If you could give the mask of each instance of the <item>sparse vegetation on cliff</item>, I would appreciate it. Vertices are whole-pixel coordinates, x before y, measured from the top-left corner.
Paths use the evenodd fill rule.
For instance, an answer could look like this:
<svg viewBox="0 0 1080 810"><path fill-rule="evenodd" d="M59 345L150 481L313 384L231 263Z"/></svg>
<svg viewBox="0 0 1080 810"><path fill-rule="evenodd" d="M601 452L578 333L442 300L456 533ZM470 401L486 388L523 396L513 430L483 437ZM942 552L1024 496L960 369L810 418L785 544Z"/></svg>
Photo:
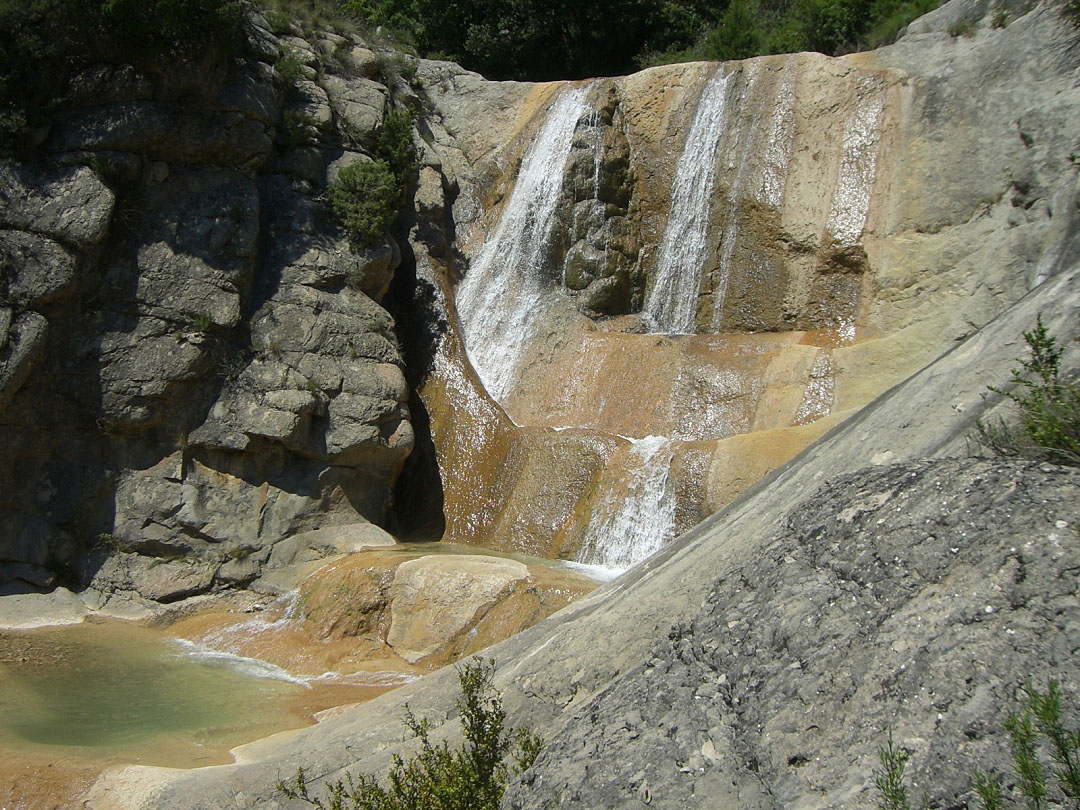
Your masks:
<svg viewBox="0 0 1080 810"><path fill-rule="evenodd" d="M1001 775L977 771L973 774L971 783L983 810L1001 810L1008 805L1038 810L1050 806L1080 807L1080 730L1066 729L1060 683L1051 679L1046 693L1041 693L1029 683L1024 687L1021 711L1010 714L1003 727L1009 736L1014 779L1009 786L1004 785ZM879 795L878 807L882 810L908 810L910 804L903 778L909 753L895 745L891 733L887 743L879 749L880 768L875 770L873 780ZM1048 768L1042 758L1045 750L1054 766ZM1012 801L1005 803L1006 793L1014 794Z"/></svg>
<svg viewBox="0 0 1080 810"><path fill-rule="evenodd" d="M20 141L48 110L61 100L69 73L91 62L114 62L152 64L206 50L208 46L232 40L243 13L243 5L235 0L0 0L0 144Z"/></svg>
<svg viewBox="0 0 1080 810"><path fill-rule="evenodd" d="M377 160L371 163L353 163L341 170L337 179L328 190L331 209L354 245L361 248L375 244L387 231L395 217L399 195L397 184L393 173L384 161Z"/></svg>
<svg viewBox="0 0 1080 810"><path fill-rule="evenodd" d="M1080 383L1062 377L1061 362L1063 351L1055 337L1049 334L1040 315L1034 328L1023 335L1029 350L1028 359L1019 359L1021 367L1012 369L1010 389L988 387L993 392L1005 396L1015 404L1017 413L1013 422L998 418L996 423L979 420L976 424L975 443L1001 456L1038 458L1080 467Z"/></svg>
<svg viewBox="0 0 1080 810"><path fill-rule="evenodd" d="M417 155L412 139L412 115L406 108L399 108L388 111L376 133L373 152L376 158L372 163L354 163L342 169L328 190L328 197L332 211L356 247L367 247L379 241L393 223L405 189L416 167Z"/></svg>
<svg viewBox="0 0 1080 810"><path fill-rule="evenodd" d="M278 783L279 792L291 799L300 799L321 810L496 810L511 772L522 772L534 762L542 747L541 739L528 729L510 729L506 727L506 714L493 684L495 662L476 659L466 662L457 669L461 695L456 704L462 725L465 742L453 751L446 742L433 743L430 738L431 727L426 718L418 720L406 704L405 723L421 745L419 752L409 761L396 754L388 777L388 787L383 787L375 777L363 774L327 785L325 799L310 796L303 768L291 781ZM506 763L507 758L513 758L514 766Z"/></svg>

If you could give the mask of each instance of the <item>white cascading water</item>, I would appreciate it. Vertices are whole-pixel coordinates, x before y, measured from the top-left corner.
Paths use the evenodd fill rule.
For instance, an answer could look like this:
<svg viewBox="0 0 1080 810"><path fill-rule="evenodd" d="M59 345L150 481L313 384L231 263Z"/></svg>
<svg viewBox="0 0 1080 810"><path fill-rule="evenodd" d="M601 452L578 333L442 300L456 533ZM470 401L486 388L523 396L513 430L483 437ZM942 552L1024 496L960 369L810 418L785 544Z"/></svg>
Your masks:
<svg viewBox="0 0 1080 810"><path fill-rule="evenodd" d="M876 170L877 148L880 140L884 103L883 93L876 88L868 87L873 96L868 99L860 92L860 99L845 128L841 159L827 226L836 243L847 247L858 242L866 223Z"/></svg>
<svg viewBox="0 0 1080 810"><path fill-rule="evenodd" d="M489 394L498 401L504 401L512 386L518 366L537 324L547 308L545 291L548 284L542 277L541 269L557 204L562 194L565 165L571 149L575 127L587 108L588 88L566 88L556 100L540 130L523 159L515 186L492 235L484 244L457 291L456 304L461 319L468 356Z"/></svg>
<svg viewBox="0 0 1080 810"><path fill-rule="evenodd" d="M669 475L675 451L675 443L663 436L649 436L633 441L630 452L637 462L636 469L629 470L633 479L618 501L608 501L598 520L587 527L579 561L612 569L625 569L653 554L675 536L676 497L669 490Z"/></svg>
<svg viewBox="0 0 1080 810"><path fill-rule="evenodd" d="M786 187L790 159L794 142L795 84L797 76L797 62L790 58L785 67L784 78L777 91L770 122L767 144L764 153L762 176L758 194L759 201L772 208L779 209L782 205Z"/></svg>
<svg viewBox="0 0 1080 810"><path fill-rule="evenodd" d="M718 71L708 82L703 91L677 167L673 188L671 210L659 250L655 282L647 295L644 310L660 332L677 334L694 333L698 290L708 248L708 232L716 171L715 167L717 150L726 125L728 87L732 76Z"/></svg>

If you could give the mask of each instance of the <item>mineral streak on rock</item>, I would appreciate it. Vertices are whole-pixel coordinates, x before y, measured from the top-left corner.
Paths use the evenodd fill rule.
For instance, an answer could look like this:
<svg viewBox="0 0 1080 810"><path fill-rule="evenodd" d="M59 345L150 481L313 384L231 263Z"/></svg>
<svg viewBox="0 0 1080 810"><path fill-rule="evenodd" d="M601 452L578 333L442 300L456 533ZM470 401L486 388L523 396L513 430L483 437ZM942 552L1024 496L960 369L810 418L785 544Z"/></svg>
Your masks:
<svg viewBox="0 0 1080 810"><path fill-rule="evenodd" d="M866 224L875 174L884 102L882 89L874 82L867 82L856 89L856 106L845 129L843 141L842 156L827 225L828 231L839 245L847 247L856 244Z"/></svg>

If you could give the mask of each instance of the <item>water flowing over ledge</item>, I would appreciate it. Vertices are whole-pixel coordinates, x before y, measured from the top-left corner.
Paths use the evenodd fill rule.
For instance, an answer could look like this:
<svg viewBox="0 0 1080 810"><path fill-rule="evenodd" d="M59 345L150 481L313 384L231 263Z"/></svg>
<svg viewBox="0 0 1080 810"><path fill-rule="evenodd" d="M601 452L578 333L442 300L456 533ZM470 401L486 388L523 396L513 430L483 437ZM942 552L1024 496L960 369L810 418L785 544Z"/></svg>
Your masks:
<svg viewBox="0 0 1080 810"><path fill-rule="evenodd" d="M679 161L673 185L671 210L660 248L656 279L647 297L644 310L660 332L687 334L694 331L698 290L707 252L717 150L726 129L729 88L733 74L719 69L705 86Z"/></svg>
<svg viewBox="0 0 1080 810"><path fill-rule="evenodd" d="M589 87L566 88L553 103L544 123L524 157L514 188L497 224L494 234L487 240L459 288L456 299L469 358L487 390L496 401L503 401L511 388L518 365L539 320L548 306L545 293L551 283L542 273L550 231L563 186L564 167L578 122L587 109Z"/></svg>

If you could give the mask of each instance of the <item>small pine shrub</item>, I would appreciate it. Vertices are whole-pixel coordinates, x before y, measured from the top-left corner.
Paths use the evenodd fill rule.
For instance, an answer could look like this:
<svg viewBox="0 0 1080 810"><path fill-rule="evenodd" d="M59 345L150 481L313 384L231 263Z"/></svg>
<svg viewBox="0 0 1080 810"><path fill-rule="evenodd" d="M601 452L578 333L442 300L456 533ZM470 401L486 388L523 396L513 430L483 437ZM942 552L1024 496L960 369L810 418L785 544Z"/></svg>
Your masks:
<svg viewBox="0 0 1080 810"><path fill-rule="evenodd" d="M1080 731L1065 728L1064 710L1058 681L1050 680L1046 694L1041 693L1029 683L1024 687L1021 711L1010 714L1004 727L1009 736L1012 767L1015 779L1012 783L1020 797L1009 805L1034 810L1065 805L1080 808ZM874 771L873 780L879 795L878 807L882 810L908 810L909 802L903 778L907 755L903 750L895 748L891 733L887 745L878 749L882 768ZM1002 810L1005 806L1002 780L996 775L976 771L972 778L972 785L983 810ZM1042 753L1045 749L1053 765L1049 779Z"/></svg>
<svg viewBox="0 0 1080 810"><path fill-rule="evenodd" d="M417 151L412 139L413 114L408 108L398 107L387 111L375 134L374 155L387 163L403 187L406 184L416 167L418 159Z"/></svg>
<svg viewBox="0 0 1080 810"><path fill-rule="evenodd" d="M340 170L337 180L328 189L330 207L336 218L345 229L351 242L358 247L366 247L377 243L387 231L395 219L399 194L398 182L393 172L384 160L376 160L370 163L353 163Z"/></svg>
<svg viewBox="0 0 1080 810"><path fill-rule="evenodd" d="M1021 367L1011 371L1012 389L1006 390L990 386L989 391L1007 396L1017 407L1018 413L1015 424L999 419L997 425L977 420L974 442L1000 456L1037 458L1075 466L1080 465L1080 385L1074 380L1063 379L1061 375L1061 359L1063 350L1049 333L1039 315L1034 329L1023 334L1029 350L1029 358L1019 360Z"/></svg>
<svg viewBox="0 0 1080 810"><path fill-rule="evenodd" d="M949 35L954 38L961 37L966 38L970 38L974 36L976 32L975 25L973 21L966 19L958 19L951 24L948 28Z"/></svg>
<svg viewBox="0 0 1080 810"><path fill-rule="evenodd" d="M906 789L903 783L903 778L908 756L907 752L895 746L891 731L886 745L879 748L880 768L873 772L873 782L879 794L878 807L882 810L910 810Z"/></svg>
<svg viewBox="0 0 1080 810"><path fill-rule="evenodd" d="M420 744L420 751L408 761L395 754L386 788L374 777L364 774L328 785L325 800L310 796L303 768L290 782L278 782L278 791L290 799L301 799L319 810L496 810L511 772L519 773L530 767L540 753L542 742L538 735L526 729L511 730L506 727L506 715L499 696L493 687L494 661L472 660L457 668L461 695L456 704L464 732L464 743L453 751L446 743L436 744L430 740L430 725L426 719L418 719L406 705L405 723ZM514 760L513 766L507 764L508 757Z"/></svg>
<svg viewBox="0 0 1080 810"><path fill-rule="evenodd" d="M1080 0L1068 0L1065 5L1064 9L1066 17L1071 24L1076 27L1080 27Z"/></svg>
<svg viewBox="0 0 1080 810"><path fill-rule="evenodd" d="M305 76L304 65L296 49L286 46L281 52L274 65L274 78L286 86L292 86Z"/></svg>
<svg viewBox="0 0 1080 810"><path fill-rule="evenodd" d="M318 128L314 118L301 110L290 109L285 111L283 116L284 128L284 142L290 146L298 146L313 143L318 139Z"/></svg>

